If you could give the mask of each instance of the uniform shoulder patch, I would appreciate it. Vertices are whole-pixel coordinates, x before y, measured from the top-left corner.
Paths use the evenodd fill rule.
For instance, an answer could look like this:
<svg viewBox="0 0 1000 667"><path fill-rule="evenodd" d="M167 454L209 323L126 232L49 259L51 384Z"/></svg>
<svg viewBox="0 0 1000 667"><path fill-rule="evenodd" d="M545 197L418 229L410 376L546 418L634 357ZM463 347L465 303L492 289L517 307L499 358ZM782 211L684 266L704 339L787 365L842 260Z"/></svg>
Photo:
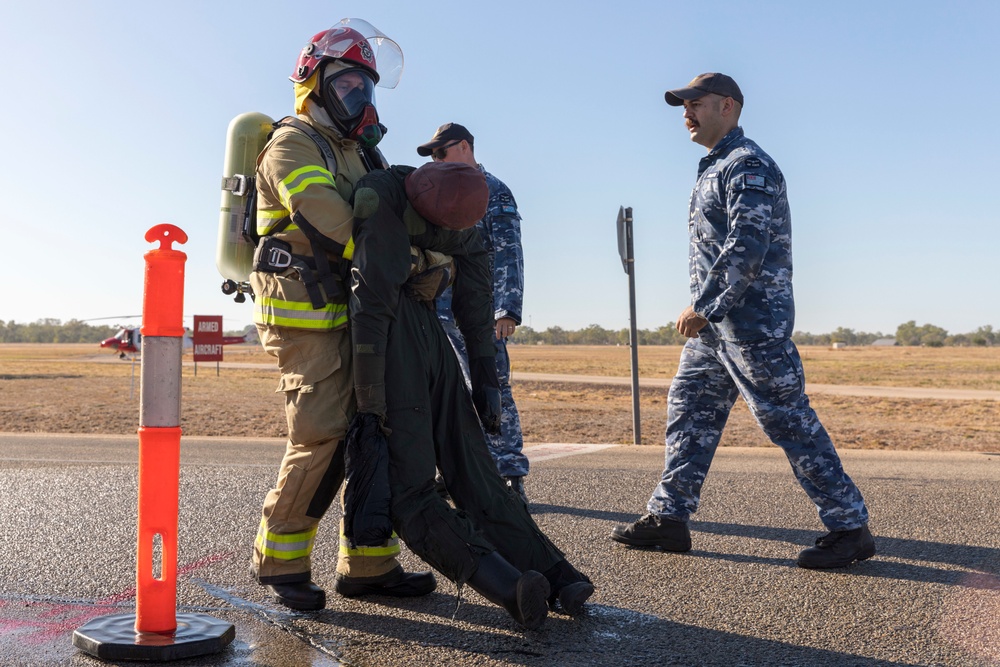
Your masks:
<svg viewBox="0 0 1000 667"><path fill-rule="evenodd" d="M764 176L756 174L744 174L744 183L745 187L763 190L766 190L766 179Z"/></svg>
<svg viewBox="0 0 1000 667"><path fill-rule="evenodd" d="M744 164L749 168L758 168L762 166L762 160L756 157L749 157L744 160Z"/></svg>

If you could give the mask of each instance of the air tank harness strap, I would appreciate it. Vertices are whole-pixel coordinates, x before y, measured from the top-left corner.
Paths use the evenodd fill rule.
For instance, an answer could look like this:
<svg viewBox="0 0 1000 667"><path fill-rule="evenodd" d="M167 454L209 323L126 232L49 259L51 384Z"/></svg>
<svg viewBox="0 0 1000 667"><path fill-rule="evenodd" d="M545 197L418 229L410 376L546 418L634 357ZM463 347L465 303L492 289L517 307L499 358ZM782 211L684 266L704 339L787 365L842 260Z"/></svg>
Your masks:
<svg viewBox="0 0 1000 667"><path fill-rule="evenodd" d="M342 256L344 247L319 233L300 213L296 211L295 215L282 221L273 229L272 233L280 232L293 221L305 234L310 243L313 257L291 254L291 245L272 236L263 237L257 247L254 258L254 269L268 273L280 273L290 268L295 269L304 285L314 309L323 309L327 303L346 303L347 295L343 285L343 276L333 272L335 267L339 270L344 263L338 262L332 265L328 257L328 251ZM326 298L318 287L322 285Z"/></svg>

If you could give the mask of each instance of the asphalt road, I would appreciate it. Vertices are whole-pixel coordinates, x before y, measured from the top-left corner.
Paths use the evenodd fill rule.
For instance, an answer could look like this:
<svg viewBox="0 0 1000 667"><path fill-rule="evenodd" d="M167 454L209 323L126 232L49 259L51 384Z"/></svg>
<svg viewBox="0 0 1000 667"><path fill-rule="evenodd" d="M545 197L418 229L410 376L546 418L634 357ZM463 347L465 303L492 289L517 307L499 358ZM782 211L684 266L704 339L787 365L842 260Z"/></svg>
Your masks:
<svg viewBox="0 0 1000 667"><path fill-rule="evenodd" d="M331 594L326 611L296 615L270 601L246 571L262 498L272 482L283 448L280 440L184 439L182 450L177 612L203 614L235 624L236 639L218 654L172 663L178 665L263 665L285 667L332 665L726 665L1000 666L1000 454L842 451L842 459L868 499L879 555L843 571L805 571L794 566L795 555L822 531L816 515L777 449L721 449L704 489L702 507L692 524L694 551L682 555L626 548L606 538L613 523L633 520L642 510L662 465L662 447L550 445L528 448L533 464L527 487L538 523L598 587L585 617L551 616L541 631L521 632L503 612L465 588L459 605L454 584L439 579L438 591L424 598L347 600ZM70 641L74 631L92 619L135 612L137 442L135 437L0 434L0 664L6 666L109 665L75 649ZM315 579L329 589L334 573L336 511L331 511L317 538ZM404 565L418 570L423 564L404 548Z"/></svg>

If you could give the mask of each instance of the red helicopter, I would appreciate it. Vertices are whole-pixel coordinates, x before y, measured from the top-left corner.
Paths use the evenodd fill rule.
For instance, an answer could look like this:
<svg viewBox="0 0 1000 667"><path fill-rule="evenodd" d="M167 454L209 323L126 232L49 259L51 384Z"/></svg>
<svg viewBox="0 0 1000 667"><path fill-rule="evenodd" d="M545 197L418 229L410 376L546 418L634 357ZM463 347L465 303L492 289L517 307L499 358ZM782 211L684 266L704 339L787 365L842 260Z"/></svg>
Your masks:
<svg viewBox="0 0 1000 667"><path fill-rule="evenodd" d="M117 351L120 359L125 359L130 356L137 357L141 351L141 330L137 327L122 327L114 336L104 340L100 344L101 349L111 349ZM244 329L243 335L237 336L223 336L222 341L224 345L248 343L253 343L259 340L258 334L255 326L251 324ZM190 329L185 328L182 344L184 352L191 349L193 345Z"/></svg>

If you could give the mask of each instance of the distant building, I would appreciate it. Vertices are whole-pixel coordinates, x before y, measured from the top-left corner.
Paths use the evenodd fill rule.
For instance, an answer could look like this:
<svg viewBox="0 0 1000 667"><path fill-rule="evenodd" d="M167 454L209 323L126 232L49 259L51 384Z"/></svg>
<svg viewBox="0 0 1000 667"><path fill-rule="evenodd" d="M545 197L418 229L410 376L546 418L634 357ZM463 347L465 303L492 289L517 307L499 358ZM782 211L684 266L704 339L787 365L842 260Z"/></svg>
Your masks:
<svg viewBox="0 0 1000 667"><path fill-rule="evenodd" d="M880 339L877 339L870 344L875 347L888 347L895 346L896 342L895 338L884 338Z"/></svg>
<svg viewBox="0 0 1000 667"><path fill-rule="evenodd" d="M834 349L841 349L846 347L848 343L837 341L839 342L834 342L831 344L831 348Z"/></svg>

